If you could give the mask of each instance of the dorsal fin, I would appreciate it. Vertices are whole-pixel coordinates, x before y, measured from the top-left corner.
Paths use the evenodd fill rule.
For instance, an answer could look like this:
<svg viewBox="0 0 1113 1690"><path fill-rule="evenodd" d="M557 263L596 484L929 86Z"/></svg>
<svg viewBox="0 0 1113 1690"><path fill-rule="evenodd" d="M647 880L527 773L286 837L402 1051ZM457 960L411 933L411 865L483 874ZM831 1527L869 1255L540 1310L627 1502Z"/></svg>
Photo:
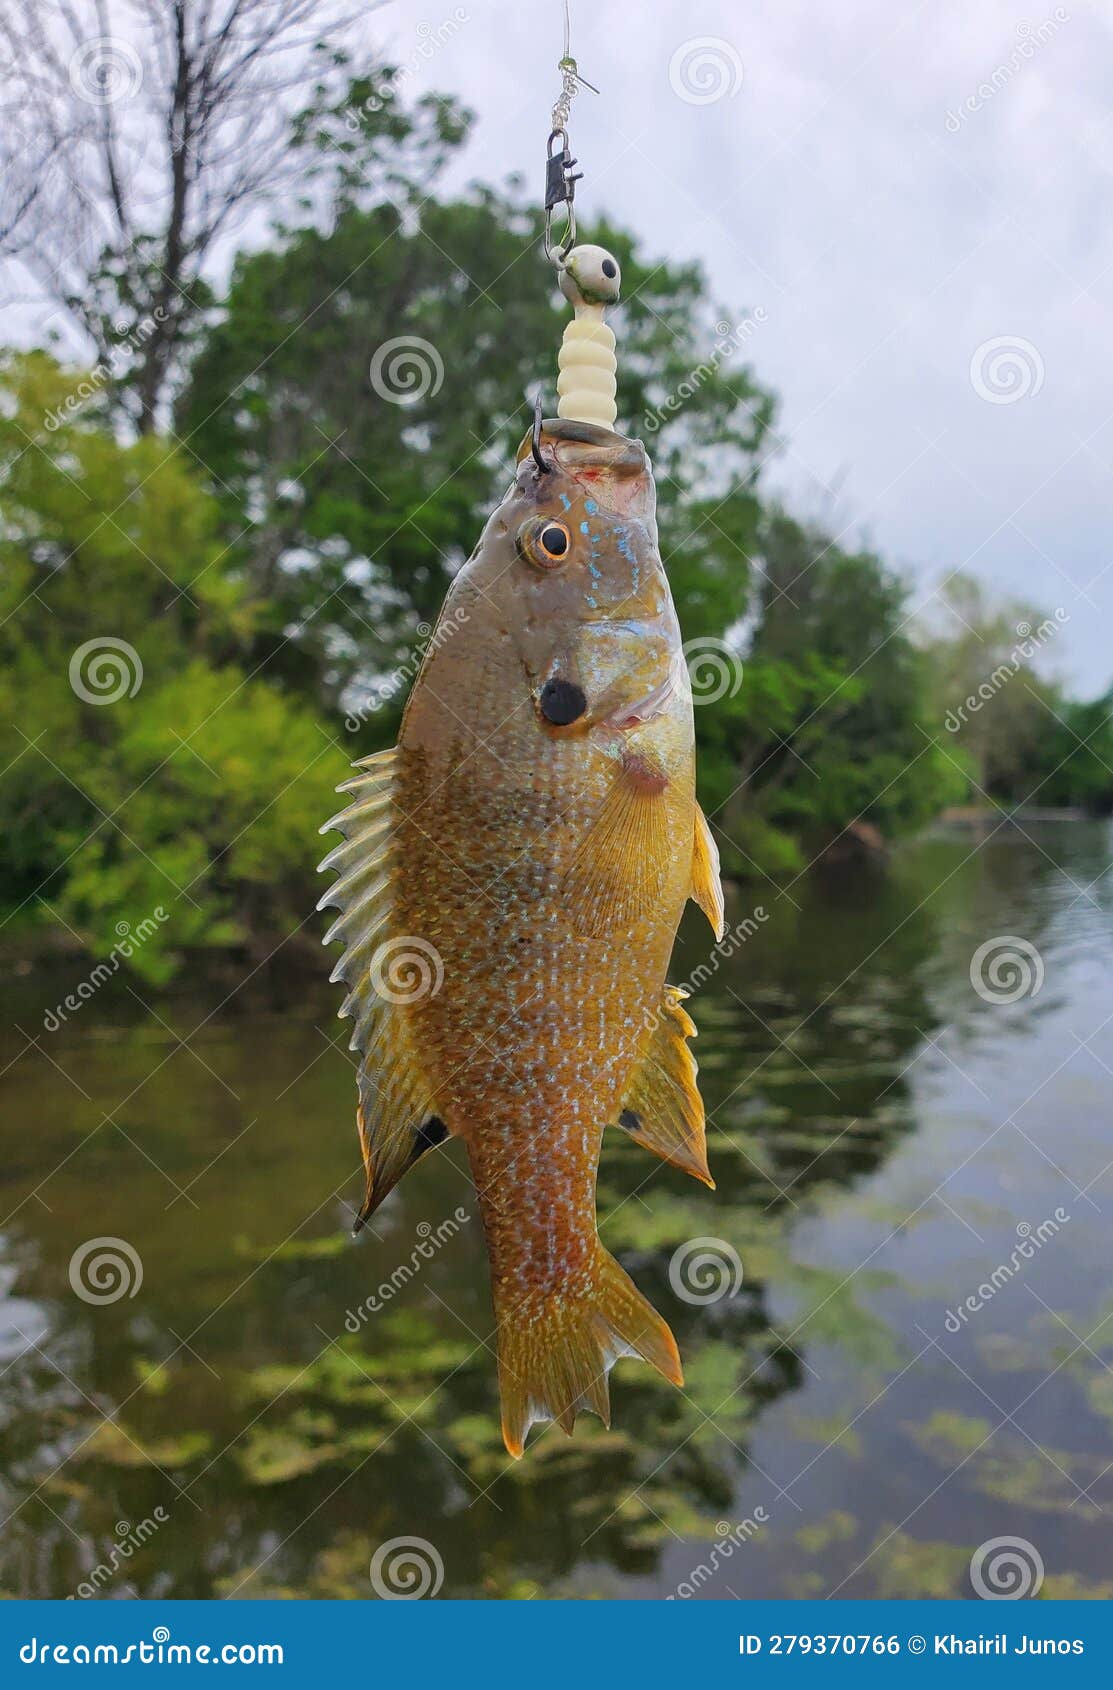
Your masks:
<svg viewBox="0 0 1113 1690"><path fill-rule="evenodd" d="M404 1002L393 1001L376 989L392 959L392 874L395 837L393 790L396 750L392 748L358 762L360 773L337 788L352 795L349 805L323 825L321 832L341 832L345 841L328 854L318 868L338 870L338 877L318 903L318 910L332 905L340 913L322 940L326 944L341 938L345 947L330 977L345 984L348 990L338 1014L355 1019L349 1048L359 1053L357 1122L366 1177L366 1192L356 1225L357 1231L403 1175L424 1152L443 1140L446 1131L436 1118L432 1090L421 1069ZM422 941L406 936L419 949Z"/></svg>

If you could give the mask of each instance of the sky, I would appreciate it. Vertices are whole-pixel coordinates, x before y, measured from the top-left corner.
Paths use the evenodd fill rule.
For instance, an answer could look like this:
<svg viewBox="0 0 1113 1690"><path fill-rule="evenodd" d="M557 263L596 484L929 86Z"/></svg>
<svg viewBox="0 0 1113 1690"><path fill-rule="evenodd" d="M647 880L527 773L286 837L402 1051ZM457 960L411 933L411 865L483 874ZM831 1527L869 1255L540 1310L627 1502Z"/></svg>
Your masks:
<svg viewBox="0 0 1113 1690"><path fill-rule="evenodd" d="M583 74L602 91L577 95L569 130L585 176L577 191L582 228L603 209L632 226L652 253L701 261L729 312L764 308L741 354L780 396L779 449L766 474L797 512L832 523L847 543L867 540L914 581L917 605L956 567L975 573L997 592L1067 616L1042 665L1081 693L1099 693L1113 681L1108 622L1113 599L1113 394L1109 355L1113 322L1113 130L1108 95L1113 19L1092 3L1022 8L1005 0L842 0L765 0L745 5L713 0L572 0L572 48ZM458 176L493 179L518 169L538 185L562 42L562 14L554 0L392 0L371 13L367 25L407 71L407 92L449 89L477 111L476 132Z"/></svg>
<svg viewBox="0 0 1113 1690"><path fill-rule="evenodd" d="M634 228L649 255L702 262L728 322L757 313L739 356L780 396L776 441L764 478L800 516L819 519L846 544L871 543L914 584L913 604L932 612L936 587L957 568L1059 620L1037 666L1088 696L1113 684L1108 624L1113 597L1113 387L1109 375L1113 298L1113 124L1108 97L1113 11L1094 0L1022 10L1018 0L760 0L571 0L572 48L583 74L602 91L577 95L569 129L585 177L577 191L582 233L602 211ZM405 68L404 98L435 89L454 92L477 113L474 136L447 187L521 172L541 196L545 147L564 36L558 0L370 0L357 32ZM9 309L9 336L37 338L33 317Z"/></svg>

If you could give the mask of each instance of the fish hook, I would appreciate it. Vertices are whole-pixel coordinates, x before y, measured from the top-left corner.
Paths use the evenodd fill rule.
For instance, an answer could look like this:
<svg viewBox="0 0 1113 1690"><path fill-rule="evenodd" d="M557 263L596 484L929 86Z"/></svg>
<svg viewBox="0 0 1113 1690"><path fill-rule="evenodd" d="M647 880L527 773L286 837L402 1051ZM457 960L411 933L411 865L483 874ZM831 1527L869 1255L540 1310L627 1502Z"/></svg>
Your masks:
<svg viewBox="0 0 1113 1690"><path fill-rule="evenodd" d="M552 469L552 463L542 455L541 446L543 395L539 386L535 395L534 406L534 415L531 439L531 451L539 474L549 473Z"/></svg>

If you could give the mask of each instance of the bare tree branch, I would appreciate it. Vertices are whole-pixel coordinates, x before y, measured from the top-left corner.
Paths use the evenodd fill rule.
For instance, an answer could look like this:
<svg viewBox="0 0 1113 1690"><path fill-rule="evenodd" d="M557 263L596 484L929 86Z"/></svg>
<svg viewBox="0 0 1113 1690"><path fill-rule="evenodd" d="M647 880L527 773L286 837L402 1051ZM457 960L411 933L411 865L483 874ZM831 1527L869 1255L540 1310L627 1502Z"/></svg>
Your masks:
<svg viewBox="0 0 1113 1690"><path fill-rule="evenodd" d="M366 10L325 0L0 0L0 68L6 91L0 103L0 254L37 285L43 298L63 307L102 361L126 348L130 374L118 401L141 433L157 426L210 297L204 278L215 244L260 204L278 204L297 188L305 162L290 146L290 127L313 85L333 79L337 89L355 72L337 46L347 41Z"/></svg>

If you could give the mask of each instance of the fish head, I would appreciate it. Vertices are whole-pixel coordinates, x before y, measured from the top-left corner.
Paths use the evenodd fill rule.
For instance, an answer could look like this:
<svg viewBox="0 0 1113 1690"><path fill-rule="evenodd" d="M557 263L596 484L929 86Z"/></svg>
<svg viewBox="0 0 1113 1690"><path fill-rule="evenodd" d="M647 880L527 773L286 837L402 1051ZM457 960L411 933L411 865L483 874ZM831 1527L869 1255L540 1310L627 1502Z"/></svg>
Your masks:
<svg viewBox="0 0 1113 1690"><path fill-rule="evenodd" d="M644 445L599 426L561 419L544 423L537 444L528 436L519 453L515 483L492 520L487 540L474 560L490 580L475 583L502 608L508 636L514 640L538 717L546 730L559 734L632 727L658 713L674 695L680 638L669 587L658 550L653 479Z"/></svg>

